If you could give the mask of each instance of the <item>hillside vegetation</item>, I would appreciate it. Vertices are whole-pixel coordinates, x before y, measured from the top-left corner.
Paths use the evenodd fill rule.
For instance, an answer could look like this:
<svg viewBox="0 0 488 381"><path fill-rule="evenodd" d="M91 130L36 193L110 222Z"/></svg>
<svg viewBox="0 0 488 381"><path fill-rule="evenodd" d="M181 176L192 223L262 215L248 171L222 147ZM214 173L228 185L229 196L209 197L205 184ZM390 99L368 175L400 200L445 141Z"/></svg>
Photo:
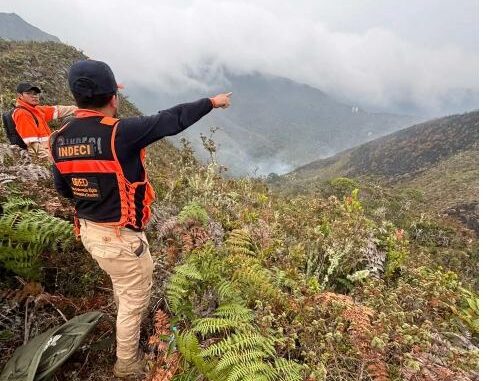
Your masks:
<svg viewBox="0 0 488 381"><path fill-rule="evenodd" d="M270 179L273 188L286 193L313 193L327 187L330 181L339 177L357 178L369 182L380 183L398 190L407 189L414 189L420 192L424 202L421 206L433 212L455 215L473 229L477 230L478 211L479 141L479 112L474 112L451 116L422 123L343 152L327 159L313 162L279 178Z"/></svg>
<svg viewBox="0 0 488 381"><path fill-rule="evenodd" d="M472 231L419 214L412 207L417 194L396 192L378 186L367 189L369 199L363 200L362 184L351 180L339 182L325 194L283 197L271 192L263 181L248 178L226 179L216 159L215 142L203 136L202 144L208 155L208 163L198 163L187 141L179 152L162 141L149 148L149 171L158 196L148 234L155 263L153 295L150 306L150 321L143 323L143 347L153 366L147 380L366 380L476 380L478 376L478 281L477 240ZM56 380L112 380L111 369L114 359L113 317L115 312L109 280L69 232L72 209L68 202L55 196L48 169L1 144L0 149L0 299L0 352L6 354L0 361L0 369L16 347L28 338L87 310L102 310L108 317L56 375ZM53 52L51 67L66 74L67 68ZM44 50L61 49L57 44L40 45ZM66 80L60 75L60 93Z"/></svg>
<svg viewBox="0 0 488 381"><path fill-rule="evenodd" d="M88 58L82 53L69 45L53 42L11 42L0 39L0 105L2 112L12 107L15 101L16 95L15 90L19 82L31 82L41 87L41 104L75 104L68 87L67 76L69 68L76 61ZM121 115L136 115L140 112L123 97L121 104Z"/></svg>

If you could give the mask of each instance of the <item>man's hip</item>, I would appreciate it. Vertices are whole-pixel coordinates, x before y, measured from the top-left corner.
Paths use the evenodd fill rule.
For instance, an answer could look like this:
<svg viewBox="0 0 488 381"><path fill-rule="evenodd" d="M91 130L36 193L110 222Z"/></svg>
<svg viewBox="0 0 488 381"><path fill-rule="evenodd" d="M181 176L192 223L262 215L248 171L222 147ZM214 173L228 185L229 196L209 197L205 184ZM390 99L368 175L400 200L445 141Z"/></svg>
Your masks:
<svg viewBox="0 0 488 381"><path fill-rule="evenodd" d="M152 274L154 266L153 261L150 254L148 242L144 232L139 232L126 228L117 229L113 227L105 226L84 219L80 219L80 232L83 245L104 271L111 277L114 287L120 292L137 289L138 290L150 290L152 283Z"/></svg>

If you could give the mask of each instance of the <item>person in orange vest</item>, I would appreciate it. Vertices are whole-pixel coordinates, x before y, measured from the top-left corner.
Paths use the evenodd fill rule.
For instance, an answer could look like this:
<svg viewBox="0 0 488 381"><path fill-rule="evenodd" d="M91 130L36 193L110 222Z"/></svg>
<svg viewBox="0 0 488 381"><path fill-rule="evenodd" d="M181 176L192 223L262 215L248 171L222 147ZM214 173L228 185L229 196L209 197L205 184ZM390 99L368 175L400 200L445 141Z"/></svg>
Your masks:
<svg viewBox="0 0 488 381"><path fill-rule="evenodd" d="M117 310L116 334L117 348L117 360L113 368L114 376L123 377L144 373L145 363L139 350L140 327L143 312L148 306L152 284L153 262L144 230L150 218L150 207L155 195L144 166L146 147L166 136L175 135L189 127L215 108L227 108L230 104L230 93L222 94L179 105L150 116L141 116L120 119L116 117L119 104L118 86L111 68L103 61L85 60L73 64L68 75L69 85L79 109L75 111L75 118L62 128L51 135L50 141L55 187L60 194L75 201L76 219L83 245L100 266L111 278Z"/></svg>
<svg viewBox="0 0 488 381"><path fill-rule="evenodd" d="M77 106L66 106L58 105L54 106L44 105L40 106L40 97L41 89L37 86L26 82L18 83L16 90L17 94L15 108L12 115L17 132L27 146L27 149L30 154L42 158L48 158L48 142L51 131L47 122L73 114Z"/></svg>

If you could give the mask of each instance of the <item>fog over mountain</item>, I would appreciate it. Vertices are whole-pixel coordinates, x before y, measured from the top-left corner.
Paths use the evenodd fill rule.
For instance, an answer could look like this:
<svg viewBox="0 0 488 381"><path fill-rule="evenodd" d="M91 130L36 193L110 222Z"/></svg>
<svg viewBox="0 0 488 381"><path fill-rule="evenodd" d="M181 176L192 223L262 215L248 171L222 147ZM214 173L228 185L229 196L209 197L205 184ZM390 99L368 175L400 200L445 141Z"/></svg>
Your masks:
<svg viewBox="0 0 488 381"><path fill-rule="evenodd" d="M14 10L27 20L59 37L95 59L106 60L112 67L118 81L126 85L124 93L144 111L150 113L184 102L226 91L233 91L233 107L226 111L218 110L185 133L203 157L199 134L209 135L210 127L220 128L214 137L218 145L218 158L236 174L255 174L282 173L313 160L320 159L431 117L465 112L478 108L478 4L473 0L463 2L432 0L427 4L421 0L389 2L383 0L356 2L347 0L337 6L314 0L306 5L281 4L274 0L258 1L216 1L204 0L174 3L147 1L136 6L128 0L99 2L74 0L68 6L59 0L45 0L42 5L24 0L5 0L0 9ZM110 15L118 22L108 23L105 15ZM97 13L89 11L96 5Z"/></svg>
<svg viewBox="0 0 488 381"><path fill-rule="evenodd" d="M152 113L175 104L193 100L229 88L236 94L231 108L224 111L216 110L172 140L176 142L183 136L191 141L199 157L204 160L207 155L201 143L200 134L210 136L212 128L218 128L213 138L217 144L217 159L229 168L229 173L233 175L266 175L272 172L280 174L319 158L327 157L342 150L411 125L421 118L414 116L367 112L356 105L346 105L315 88L283 78L263 75L258 73L247 75L235 75L223 70L220 76L205 90L195 91L177 96L134 88L130 99L141 106L143 112Z"/></svg>
<svg viewBox="0 0 488 381"><path fill-rule="evenodd" d="M346 104L355 104L368 111L423 115L432 117L478 109L478 1L436 0L376 0L329 2L314 0L303 2L283 2L276 0L225 0L165 1L147 0L139 3L128 0L73 0L68 3L60 0L45 0L39 3L28 0L3 0L0 9L18 14L29 22L57 36L63 41L82 49L90 57L107 61L113 68L120 82L175 94L207 89L206 78L217 75L223 66L236 75L258 73L286 78L314 87ZM126 86L126 92L131 96L131 86Z"/></svg>

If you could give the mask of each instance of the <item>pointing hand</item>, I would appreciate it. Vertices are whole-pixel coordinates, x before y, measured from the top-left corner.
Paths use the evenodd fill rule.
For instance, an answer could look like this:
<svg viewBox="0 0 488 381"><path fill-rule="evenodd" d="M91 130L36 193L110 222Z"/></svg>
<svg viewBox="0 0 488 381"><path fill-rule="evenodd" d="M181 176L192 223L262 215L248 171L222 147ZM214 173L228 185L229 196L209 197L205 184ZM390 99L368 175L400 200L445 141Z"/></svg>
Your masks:
<svg viewBox="0 0 488 381"><path fill-rule="evenodd" d="M229 93L225 93L219 94L211 98L210 98L215 109L216 108L224 108L224 109L230 106L230 98L232 94L232 92L227 92Z"/></svg>

